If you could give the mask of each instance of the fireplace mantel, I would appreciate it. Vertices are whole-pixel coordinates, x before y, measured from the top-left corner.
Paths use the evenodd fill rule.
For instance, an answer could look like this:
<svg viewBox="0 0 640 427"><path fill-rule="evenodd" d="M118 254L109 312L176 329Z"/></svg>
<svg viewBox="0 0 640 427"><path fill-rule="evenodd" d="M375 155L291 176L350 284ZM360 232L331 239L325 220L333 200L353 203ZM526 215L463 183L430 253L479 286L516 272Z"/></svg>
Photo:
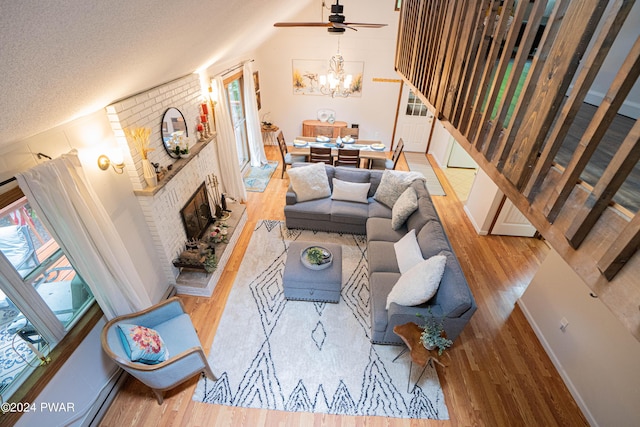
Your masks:
<svg viewBox="0 0 640 427"><path fill-rule="evenodd" d="M163 179L159 182L157 186L151 187L147 187L142 190L134 190L134 194L137 196L153 196L161 190L193 159L198 156L198 155L203 148L216 138L216 132L208 139L197 143L192 147L190 147L190 156L186 158L179 158L173 163L172 168Z"/></svg>

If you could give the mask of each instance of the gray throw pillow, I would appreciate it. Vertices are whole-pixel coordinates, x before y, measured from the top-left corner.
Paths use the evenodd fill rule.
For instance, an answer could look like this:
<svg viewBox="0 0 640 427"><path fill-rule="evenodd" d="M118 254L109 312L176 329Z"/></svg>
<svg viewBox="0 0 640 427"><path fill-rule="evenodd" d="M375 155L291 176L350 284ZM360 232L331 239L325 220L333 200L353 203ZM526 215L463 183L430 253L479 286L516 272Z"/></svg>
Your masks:
<svg viewBox="0 0 640 427"><path fill-rule="evenodd" d="M386 205L387 207L392 208L397 200L408 187L411 182L406 182L404 178L398 174L395 174L390 171L384 171L381 181L373 197L377 201Z"/></svg>
<svg viewBox="0 0 640 427"><path fill-rule="evenodd" d="M416 192L412 187L408 187L400 196L392 207L392 218L391 225L393 230L398 230L403 226L407 219L418 207L418 202Z"/></svg>

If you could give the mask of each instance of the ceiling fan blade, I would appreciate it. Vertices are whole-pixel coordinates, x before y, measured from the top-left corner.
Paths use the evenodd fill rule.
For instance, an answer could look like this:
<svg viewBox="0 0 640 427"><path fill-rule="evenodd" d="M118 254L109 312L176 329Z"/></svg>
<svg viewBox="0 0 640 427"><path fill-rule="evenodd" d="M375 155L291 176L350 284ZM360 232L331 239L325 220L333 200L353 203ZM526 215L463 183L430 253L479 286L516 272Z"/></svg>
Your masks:
<svg viewBox="0 0 640 427"><path fill-rule="evenodd" d="M356 27L371 28L381 28L387 26L387 24L383 24L365 23L357 23L345 22L344 25Z"/></svg>
<svg viewBox="0 0 640 427"><path fill-rule="evenodd" d="M332 26L332 23L316 22L279 22L274 24L274 27L328 27Z"/></svg>
<svg viewBox="0 0 640 427"><path fill-rule="evenodd" d="M344 23L339 23L333 22L335 23L332 23L334 28L346 28L355 31L357 31L357 29L350 26Z"/></svg>

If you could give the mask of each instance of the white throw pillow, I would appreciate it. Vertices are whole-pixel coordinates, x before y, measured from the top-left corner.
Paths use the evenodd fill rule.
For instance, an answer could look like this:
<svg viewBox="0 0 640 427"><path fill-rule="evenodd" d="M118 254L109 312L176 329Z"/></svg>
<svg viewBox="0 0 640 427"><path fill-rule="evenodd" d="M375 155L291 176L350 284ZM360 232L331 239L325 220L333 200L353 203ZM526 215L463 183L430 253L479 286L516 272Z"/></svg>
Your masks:
<svg viewBox="0 0 640 427"><path fill-rule="evenodd" d="M345 181L334 178L332 179L333 185L333 192L331 198L334 200L339 200L356 202L361 203L368 203L368 194L371 183L357 183Z"/></svg>
<svg viewBox="0 0 640 427"><path fill-rule="evenodd" d="M399 230L408 218L418 207L418 201L416 192L413 187L408 187L396 201L392 208L392 218L391 225L393 230Z"/></svg>
<svg viewBox="0 0 640 427"><path fill-rule="evenodd" d="M292 189L296 193L297 201L300 202L328 197L331 195L331 191L326 172L324 163L317 163L310 165L288 169L287 171Z"/></svg>
<svg viewBox="0 0 640 427"><path fill-rule="evenodd" d="M407 234L401 238L398 242L394 243L394 248L400 273L403 274L408 271L414 266L423 261L424 261L420 247L417 240L415 229L411 229Z"/></svg>
<svg viewBox="0 0 640 427"><path fill-rule="evenodd" d="M446 259L446 255L436 255L416 265L407 272L402 274L388 295L386 306L387 310L392 302L405 306L414 306L426 302L434 296L437 291L445 269Z"/></svg>

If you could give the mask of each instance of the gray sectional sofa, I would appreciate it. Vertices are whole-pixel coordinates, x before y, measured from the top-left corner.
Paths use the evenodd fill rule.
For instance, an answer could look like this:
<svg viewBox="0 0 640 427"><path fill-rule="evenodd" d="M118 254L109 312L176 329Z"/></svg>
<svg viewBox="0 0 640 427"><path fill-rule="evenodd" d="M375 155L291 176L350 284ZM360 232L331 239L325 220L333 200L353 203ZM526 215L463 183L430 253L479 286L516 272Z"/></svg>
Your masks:
<svg viewBox="0 0 640 427"><path fill-rule="evenodd" d="M475 301L438 216L423 180L415 180L411 184L417 195L418 207L398 230L394 230L391 225L392 209L373 198L383 177L383 171L326 166L325 168L331 191L333 191L333 178L354 183L370 183L367 203L337 200L328 197L300 202L291 187L286 196L286 205L284 209L287 227L324 231L358 234L366 234L369 269L371 319L371 341L376 344L402 344L401 340L393 331L394 326L411 321L419 323L418 313L427 316L432 315L443 320L448 339L456 339L477 308ZM425 303L413 306L405 306L392 302L387 311L387 296L401 276L393 245L413 228L424 260L438 254L447 256L444 272L435 296ZM308 166L304 163L295 163L292 168Z"/></svg>

